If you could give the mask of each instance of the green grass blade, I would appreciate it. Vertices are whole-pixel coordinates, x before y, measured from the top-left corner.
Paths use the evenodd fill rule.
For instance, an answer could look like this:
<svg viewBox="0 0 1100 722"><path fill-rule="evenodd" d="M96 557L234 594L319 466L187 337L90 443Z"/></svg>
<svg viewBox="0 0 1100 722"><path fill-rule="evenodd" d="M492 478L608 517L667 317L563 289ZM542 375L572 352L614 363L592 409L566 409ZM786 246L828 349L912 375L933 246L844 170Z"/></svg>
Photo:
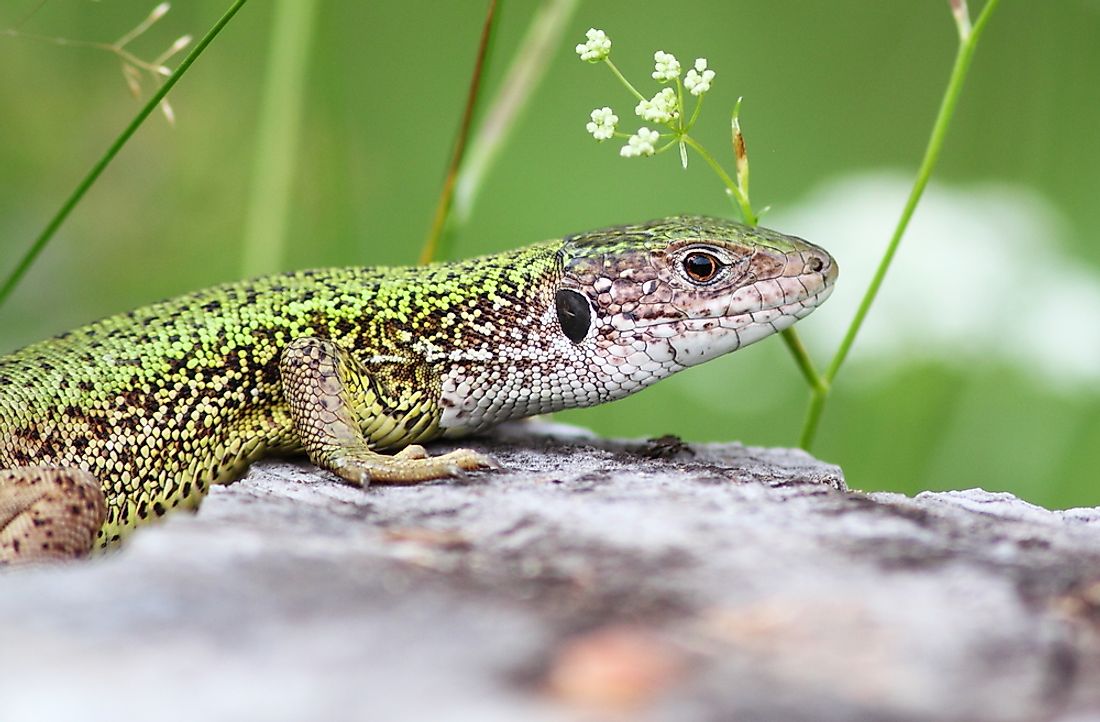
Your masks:
<svg viewBox="0 0 1100 722"><path fill-rule="evenodd" d="M880 289L913 214L929 181L938 159L959 98L979 39L1000 0L987 0L976 22L968 32L960 32L960 43L952 70L912 189L882 258L845 335L824 375L825 387L814 391L804 424L801 437L802 447L808 450L812 444L829 389L852 347L864 321Z"/></svg>
<svg viewBox="0 0 1100 722"><path fill-rule="evenodd" d="M206 48L243 6L248 0L235 0L231 6L183 60L175 71L171 74L120 134L112 143L54 215L0 287L0 307L4 304L23 277L69 215L119 152Z"/></svg>

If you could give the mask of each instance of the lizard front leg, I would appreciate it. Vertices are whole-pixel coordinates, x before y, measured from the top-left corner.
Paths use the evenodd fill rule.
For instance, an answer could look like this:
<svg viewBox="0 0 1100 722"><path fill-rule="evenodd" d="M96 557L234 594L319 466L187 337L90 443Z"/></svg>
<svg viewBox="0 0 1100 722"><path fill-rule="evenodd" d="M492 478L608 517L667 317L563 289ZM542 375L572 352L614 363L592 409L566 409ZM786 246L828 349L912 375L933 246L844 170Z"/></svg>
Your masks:
<svg viewBox="0 0 1100 722"><path fill-rule="evenodd" d="M366 486L370 483L409 484L461 474L465 470L497 467L496 462L490 457L465 448L436 457L428 457L422 446L410 445L393 456L371 450L362 428L386 412L370 381L369 371L345 350L326 338L304 337L292 341L282 353L280 371L284 399L288 406L294 429L311 461L319 467L332 471L353 485Z"/></svg>
<svg viewBox="0 0 1100 722"><path fill-rule="evenodd" d="M80 557L89 554L106 516L106 505L100 484L90 473L76 468L21 467L0 471L0 565Z"/></svg>

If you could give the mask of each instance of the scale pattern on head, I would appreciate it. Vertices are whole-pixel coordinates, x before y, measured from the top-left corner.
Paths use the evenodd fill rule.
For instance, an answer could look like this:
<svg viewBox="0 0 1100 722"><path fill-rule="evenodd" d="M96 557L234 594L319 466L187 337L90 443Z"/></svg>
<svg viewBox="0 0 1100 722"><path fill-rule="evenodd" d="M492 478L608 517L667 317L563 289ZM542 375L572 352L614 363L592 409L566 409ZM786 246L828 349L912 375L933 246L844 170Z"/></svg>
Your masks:
<svg viewBox="0 0 1100 722"><path fill-rule="evenodd" d="M559 273L545 279L533 293L522 299L529 324L512 322L508 337L498 339L489 359L475 367L463 361L451 367L443 381L443 428L448 435L456 435L516 417L599 403L621 398L675 372L742 347L784 329L809 313L830 294L837 272L835 261L823 250L800 239L715 218L682 215L637 225L612 227L566 237L556 251ZM472 399L464 392L476 388L483 399Z"/></svg>

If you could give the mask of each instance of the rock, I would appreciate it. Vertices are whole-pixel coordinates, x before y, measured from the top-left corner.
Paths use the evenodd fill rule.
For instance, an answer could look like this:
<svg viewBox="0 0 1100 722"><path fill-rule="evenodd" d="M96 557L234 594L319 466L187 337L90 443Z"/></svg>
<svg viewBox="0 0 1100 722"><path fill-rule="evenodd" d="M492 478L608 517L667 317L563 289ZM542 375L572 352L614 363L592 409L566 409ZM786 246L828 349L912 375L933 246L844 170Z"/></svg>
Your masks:
<svg viewBox="0 0 1100 722"><path fill-rule="evenodd" d="M259 463L238 484L214 489L198 514L173 514L162 524L139 531L121 550L86 562L0 573L0 721L61 720L508 720L635 719L660 720L1100 720L1100 508L1050 512L1007 495L974 490L908 496L848 491L840 470L799 451L725 444L683 445L667 437L651 444L599 440L567 427L532 423L507 426L470 446L495 454L507 470L408 487L350 488L301 461Z"/></svg>

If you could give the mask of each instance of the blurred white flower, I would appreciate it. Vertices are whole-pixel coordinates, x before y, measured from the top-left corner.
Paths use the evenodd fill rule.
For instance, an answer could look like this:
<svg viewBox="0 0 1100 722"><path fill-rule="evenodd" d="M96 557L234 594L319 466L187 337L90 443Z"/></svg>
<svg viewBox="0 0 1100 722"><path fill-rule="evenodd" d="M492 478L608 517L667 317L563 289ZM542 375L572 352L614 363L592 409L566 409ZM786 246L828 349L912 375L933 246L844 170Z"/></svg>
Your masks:
<svg viewBox="0 0 1100 722"><path fill-rule="evenodd" d="M162 17L169 11L171 6L169 2L162 2L153 9L147 19L147 22L153 22L160 19Z"/></svg>
<svg viewBox="0 0 1100 722"><path fill-rule="evenodd" d="M895 262L853 349L850 362L889 375L903 364L932 359L971 371L982 364L1006 363L1065 392L1080 394L1084 386L1100 391L1100 276L1066 248L1067 225L1057 208L1030 188L999 183L951 186L932 183L927 189L899 249ZM883 172L837 177L799 203L769 216L778 227L820 243L838 259L842 272L834 294L803 329L808 346L831 351L848 326L879 261L883 235L897 220L897 213L911 189L911 177ZM850 381L871 377L851 369Z"/></svg>

